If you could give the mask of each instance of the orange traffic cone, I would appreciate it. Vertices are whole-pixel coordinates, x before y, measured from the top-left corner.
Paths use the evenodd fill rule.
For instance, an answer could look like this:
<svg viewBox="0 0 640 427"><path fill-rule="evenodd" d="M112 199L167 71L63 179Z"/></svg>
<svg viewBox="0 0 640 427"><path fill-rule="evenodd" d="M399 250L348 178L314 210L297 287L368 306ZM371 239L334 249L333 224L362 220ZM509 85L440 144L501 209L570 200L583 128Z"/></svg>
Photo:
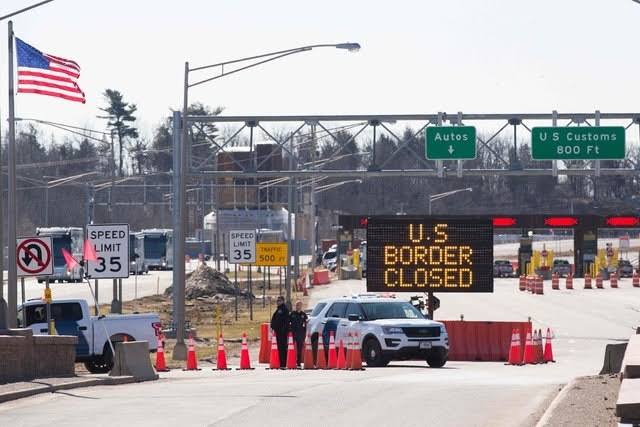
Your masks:
<svg viewBox="0 0 640 427"><path fill-rule="evenodd" d="M280 362L279 353L276 336L272 330L271 339L271 350L269 362L269 369L281 369Z"/></svg>
<svg viewBox="0 0 640 427"><path fill-rule="evenodd" d="M329 347L328 364L328 368L331 369L336 369L337 365L337 357L335 345L334 333L332 330L330 333Z"/></svg>
<svg viewBox="0 0 640 427"><path fill-rule="evenodd" d="M197 359L194 340L192 335L190 332L189 337L187 359L186 368L183 370L199 370L197 364Z"/></svg>
<svg viewBox="0 0 640 427"><path fill-rule="evenodd" d="M166 365L164 353L164 345L162 339L162 335L159 335L157 341L156 361L155 366L156 371L161 372L168 372L169 370Z"/></svg>
<svg viewBox="0 0 640 427"><path fill-rule="evenodd" d="M305 369L315 369L313 358L313 352L311 343L311 339L310 335L307 335L305 342L305 351L303 367Z"/></svg>
<svg viewBox="0 0 640 427"><path fill-rule="evenodd" d="M356 330L353 337L353 344L351 364L347 369L354 370L363 370L360 343L359 336Z"/></svg>
<svg viewBox="0 0 640 427"><path fill-rule="evenodd" d="M326 361L324 344L322 335L320 333L318 340L317 350L316 361L316 365L318 369L327 369L327 365Z"/></svg>
<svg viewBox="0 0 640 427"><path fill-rule="evenodd" d="M290 332L289 331L288 337L288 341L287 356L286 365L287 369L297 369L297 360L296 350L294 345L292 333Z"/></svg>
<svg viewBox="0 0 640 427"><path fill-rule="evenodd" d="M547 362L551 362L555 363L554 357L553 356L552 343L552 339L551 332L549 328L547 328L547 332L545 341L544 352L543 358L545 363Z"/></svg>
<svg viewBox="0 0 640 427"><path fill-rule="evenodd" d="M537 335L537 342L536 349L537 363L544 363L543 356L543 349L542 336L541 329L539 329Z"/></svg>
<svg viewBox="0 0 640 427"><path fill-rule="evenodd" d="M521 344L520 341L520 334L518 329L512 329L512 336L507 364L508 365L522 365L522 359L520 353Z"/></svg>
<svg viewBox="0 0 640 427"><path fill-rule="evenodd" d="M229 370L227 363L226 353L225 349L223 336L221 332L219 337L218 346L218 351L216 367L214 370Z"/></svg>
<svg viewBox="0 0 640 427"><path fill-rule="evenodd" d="M243 332L242 339L242 343L240 359L240 366L237 370L249 370L254 369L251 367L250 358L247 342L246 332Z"/></svg>
<svg viewBox="0 0 640 427"><path fill-rule="evenodd" d="M353 337L351 332L349 332L347 337L346 346L346 364L348 370L350 366L351 366L353 354Z"/></svg>
<svg viewBox="0 0 640 427"><path fill-rule="evenodd" d="M340 369L342 370L347 368L345 355L345 351L342 339L339 342L338 350L337 363L336 369Z"/></svg>
<svg viewBox="0 0 640 427"><path fill-rule="evenodd" d="M523 365L524 364L535 364L534 347L533 348L532 336L531 331L527 331L525 348L524 353Z"/></svg>

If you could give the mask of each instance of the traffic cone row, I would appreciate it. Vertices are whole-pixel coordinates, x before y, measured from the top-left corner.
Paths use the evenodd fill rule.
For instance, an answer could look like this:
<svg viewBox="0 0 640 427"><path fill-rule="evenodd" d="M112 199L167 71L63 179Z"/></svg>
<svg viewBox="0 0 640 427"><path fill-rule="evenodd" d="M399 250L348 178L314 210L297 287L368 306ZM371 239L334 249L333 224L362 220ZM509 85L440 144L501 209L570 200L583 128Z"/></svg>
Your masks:
<svg viewBox="0 0 640 427"><path fill-rule="evenodd" d="M512 329L512 335L510 349L508 358L507 365L522 365L522 361L521 352L520 334L518 329Z"/></svg>
<svg viewBox="0 0 640 427"><path fill-rule="evenodd" d="M611 273L610 276L610 284L611 288L618 288L618 278L616 273Z"/></svg>
<svg viewBox="0 0 640 427"><path fill-rule="evenodd" d="M197 358L195 348L195 343L191 332L189 335L187 359L186 366L183 370L188 371L195 370L199 370L197 362Z"/></svg>
<svg viewBox="0 0 640 427"><path fill-rule="evenodd" d="M288 337L288 345L287 352L286 369L297 369L297 358L295 346L293 340L293 336L291 332L289 332Z"/></svg>
<svg viewBox="0 0 640 427"><path fill-rule="evenodd" d="M566 283L566 289L569 290L573 290L573 277L571 273L569 273L566 278L565 285Z"/></svg>
<svg viewBox="0 0 640 427"><path fill-rule="evenodd" d="M252 370L248 348L246 332L243 332L242 339L242 343L240 359L240 366L237 370Z"/></svg>
<svg viewBox="0 0 640 427"><path fill-rule="evenodd" d="M281 368L280 363L279 352L277 344L276 334L272 332L271 337L272 337L271 342L271 350L269 362L269 369L279 369Z"/></svg>
<svg viewBox="0 0 640 427"><path fill-rule="evenodd" d="M220 333L218 343L218 352L216 366L215 370L230 370L227 365L226 351L225 350L224 341L222 333Z"/></svg>
<svg viewBox="0 0 640 427"><path fill-rule="evenodd" d="M318 349L315 360L311 343L311 339L308 334L305 342L304 369L328 369L351 370L363 370L360 340L357 332L348 333L346 341L339 340L339 344L336 348L334 332L330 332L329 359L327 364L324 347L321 338L318 342ZM188 340L188 350L185 371L199 370L194 339L190 333ZM298 369L297 362L297 353L292 333L288 333L286 369ZM243 333L239 368L236 370L252 370L246 333ZM218 343L218 353L215 370L229 370L223 336L220 333ZM272 333L269 369L281 369L276 335ZM162 372L170 371L166 366L163 342L159 336L157 354L155 367L157 371Z"/></svg>
<svg viewBox="0 0 640 427"><path fill-rule="evenodd" d="M332 330L330 333L329 348L328 365L328 369L336 369L337 367L337 355L335 345L334 333Z"/></svg>
<svg viewBox="0 0 640 427"><path fill-rule="evenodd" d="M164 353L164 346L163 337L161 333L157 339L156 363L154 367L157 372L168 372L169 370L166 365Z"/></svg>
<svg viewBox="0 0 640 427"><path fill-rule="evenodd" d="M305 342L305 350L303 368L306 370L311 369L315 369L313 352L310 335L307 334L307 336Z"/></svg>
<svg viewBox="0 0 640 427"><path fill-rule="evenodd" d="M522 360L520 362L520 337L519 332L516 328L512 332L512 338L507 365L515 365L542 364L550 362L555 362L553 354L551 330L547 327L547 333L545 342L543 348L543 341L541 328L537 331L527 331L524 353Z"/></svg>
<svg viewBox="0 0 640 427"><path fill-rule="evenodd" d="M345 353L345 349L343 344L343 340L339 341L337 360L337 364L336 369L343 370L347 368L346 361Z"/></svg>
<svg viewBox="0 0 640 427"><path fill-rule="evenodd" d="M347 370L364 370L362 363L361 347L358 332L354 332L352 350L352 356L349 364L347 364Z"/></svg>

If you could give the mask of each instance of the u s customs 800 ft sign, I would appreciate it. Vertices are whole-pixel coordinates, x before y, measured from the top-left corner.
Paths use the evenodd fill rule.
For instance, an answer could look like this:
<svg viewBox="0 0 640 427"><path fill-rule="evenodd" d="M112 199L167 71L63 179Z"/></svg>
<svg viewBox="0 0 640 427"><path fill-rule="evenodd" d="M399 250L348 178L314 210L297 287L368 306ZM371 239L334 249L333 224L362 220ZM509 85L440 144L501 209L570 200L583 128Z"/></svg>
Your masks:
<svg viewBox="0 0 640 427"><path fill-rule="evenodd" d="M493 292L493 226L490 218L475 219L450 217L370 217L368 221L367 234L367 291L374 292Z"/></svg>

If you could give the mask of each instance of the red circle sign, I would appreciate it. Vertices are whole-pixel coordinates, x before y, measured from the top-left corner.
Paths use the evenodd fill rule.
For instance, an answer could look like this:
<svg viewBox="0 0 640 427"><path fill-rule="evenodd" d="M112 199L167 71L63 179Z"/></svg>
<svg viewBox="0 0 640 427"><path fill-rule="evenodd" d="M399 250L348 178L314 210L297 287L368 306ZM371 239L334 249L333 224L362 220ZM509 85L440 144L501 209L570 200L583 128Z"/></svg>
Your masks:
<svg viewBox="0 0 640 427"><path fill-rule="evenodd" d="M51 251L47 244L42 240L33 238L35 239L27 239L21 242L16 251L16 261L21 270L30 274L37 274L43 272L47 267L51 258ZM21 251L29 255L30 259L35 261L38 266L35 268L29 268L25 263L21 256ZM41 255L43 255L43 259L38 258L28 247L33 244L40 246L43 250Z"/></svg>

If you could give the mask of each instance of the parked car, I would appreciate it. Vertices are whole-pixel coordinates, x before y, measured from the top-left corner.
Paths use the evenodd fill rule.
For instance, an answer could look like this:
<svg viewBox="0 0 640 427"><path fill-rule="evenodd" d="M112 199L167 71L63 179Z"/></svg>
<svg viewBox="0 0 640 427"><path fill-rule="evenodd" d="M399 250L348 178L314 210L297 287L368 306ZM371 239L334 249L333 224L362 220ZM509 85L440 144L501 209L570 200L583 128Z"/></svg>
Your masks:
<svg viewBox="0 0 640 427"><path fill-rule="evenodd" d="M331 271L335 271L337 264L337 245L333 245L330 249L323 254L322 261L322 265L327 269Z"/></svg>
<svg viewBox="0 0 640 427"><path fill-rule="evenodd" d="M148 341L150 353L157 349L157 337L161 329L161 323L158 315L154 313L142 314L95 316L91 316L87 302L81 299L62 299L53 301L50 308L52 321L54 320L57 333L61 335L74 335L78 337L78 342L76 346L76 362L82 362L90 373L105 373L110 371L113 366L113 356L110 345L107 341L107 335L112 343L124 341L125 337L131 341ZM25 328L31 328L36 336L48 333L46 318L46 303L40 299L34 299L26 302L18 307L18 326Z"/></svg>
<svg viewBox="0 0 640 427"><path fill-rule="evenodd" d="M633 276L634 270L632 263L628 260L624 259L620 259L618 263L618 277L629 277L629 278Z"/></svg>
<svg viewBox="0 0 640 427"><path fill-rule="evenodd" d="M493 268L493 277L515 277L515 273L512 265L509 260L495 260Z"/></svg>
<svg viewBox="0 0 640 427"><path fill-rule="evenodd" d="M568 260L559 259L555 259L553 263L552 270L552 274L554 273L561 277L566 277L573 272L572 271L571 265Z"/></svg>
<svg viewBox="0 0 640 427"><path fill-rule="evenodd" d="M357 330L361 345L363 358L368 366L384 367L392 360L425 360L430 367L437 368L444 366L448 358L449 344L448 335L443 323L427 319L420 310L407 301L402 301L391 298L383 298L370 294L321 300L314 308L308 322L307 331L310 336L314 349L322 342L326 348L329 344L329 332L334 332L336 342L346 342L347 334Z"/></svg>

